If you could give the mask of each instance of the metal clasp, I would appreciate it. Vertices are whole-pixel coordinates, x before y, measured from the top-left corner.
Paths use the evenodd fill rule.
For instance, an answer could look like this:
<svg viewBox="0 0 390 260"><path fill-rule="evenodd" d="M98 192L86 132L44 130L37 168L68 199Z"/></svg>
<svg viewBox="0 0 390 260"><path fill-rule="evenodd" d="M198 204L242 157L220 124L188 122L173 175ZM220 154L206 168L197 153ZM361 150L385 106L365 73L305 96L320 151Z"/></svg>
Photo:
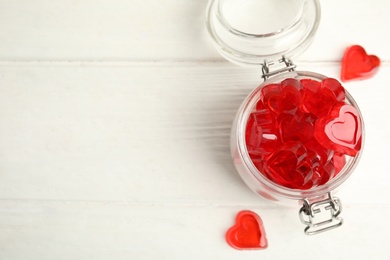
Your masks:
<svg viewBox="0 0 390 260"><path fill-rule="evenodd" d="M307 198L306 200L305 198L303 207L299 211L301 222L307 226L304 231L306 235L312 235L332 229L339 227L343 224L343 218L338 217L342 210L342 206L341 201L337 198L332 196L330 191L327 199L310 204Z"/></svg>
<svg viewBox="0 0 390 260"><path fill-rule="evenodd" d="M279 61L278 59L278 64L276 64L273 62L267 62L265 61L262 65L262 77L264 80L264 81L268 79L270 77L276 75L280 73L287 72L295 71L296 66L291 60L286 58L287 57L282 56L282 57ZM270 71L270 66L279 65L282 64L282 65L286 66L272 71Z"/></svg>

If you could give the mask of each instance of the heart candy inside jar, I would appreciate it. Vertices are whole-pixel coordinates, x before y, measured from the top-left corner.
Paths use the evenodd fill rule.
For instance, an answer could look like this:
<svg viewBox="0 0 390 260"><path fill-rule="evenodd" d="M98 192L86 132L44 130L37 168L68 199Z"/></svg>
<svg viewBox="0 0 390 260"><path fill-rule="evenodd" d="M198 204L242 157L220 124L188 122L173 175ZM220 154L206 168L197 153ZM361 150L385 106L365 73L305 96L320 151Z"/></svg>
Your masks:
<svg viewBox="0 0 390 260"><path fill-rule="evenodd" d="M347 158L356 156L361 149L362 137L362 123L358 110L348 102L344 88L336 79L326 78L321 81L310 79L300 79L288 78L279 83L268 84L261 89L260 96L247 121L245 137L247 151L255 167L269 180L279 185L293 189L305 190L323 185L340 173L346 164Z"/></svg>

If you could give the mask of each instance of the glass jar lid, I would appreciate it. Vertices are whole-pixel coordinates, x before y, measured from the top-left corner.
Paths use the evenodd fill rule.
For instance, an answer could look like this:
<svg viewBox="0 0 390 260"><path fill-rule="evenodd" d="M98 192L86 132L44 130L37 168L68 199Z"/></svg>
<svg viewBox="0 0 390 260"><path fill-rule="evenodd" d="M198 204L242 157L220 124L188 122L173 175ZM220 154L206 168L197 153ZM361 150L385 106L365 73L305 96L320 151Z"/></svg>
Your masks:
<svg viewBox="0 0 390 260"><path fill-rule="evenodd" d="M265 61L270 62L275 61L284 56L291 59L295 57L302 52L309 46L318 27L320 19L320 7L319 0L209 0L207 12L207 27L212 39L216 45L217 50L228 60L241 65L262 65Z"/></svg>

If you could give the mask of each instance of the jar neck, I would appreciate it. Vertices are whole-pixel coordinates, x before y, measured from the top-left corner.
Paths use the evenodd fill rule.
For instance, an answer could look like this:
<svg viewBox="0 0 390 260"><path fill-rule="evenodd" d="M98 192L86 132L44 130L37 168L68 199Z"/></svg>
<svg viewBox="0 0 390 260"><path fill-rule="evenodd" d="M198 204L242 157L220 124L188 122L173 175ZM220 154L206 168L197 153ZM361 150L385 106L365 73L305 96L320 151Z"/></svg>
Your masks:
<svg viewBox="0 0 390 260"><path fill-rule="evenodd" d="M287 32L299 26L304 20L304 13L306 6L306 0L218 0L218 17L222 25L232 32L243 37L256 38L260 38Z"/></svg>
<svg viewBox="0 0 390 260"><path fill-rule="evenodd" d="M219 52L228 60L241 65L251 65L258 66L264 63L264 61L274 61L279 59L283 56L290 58L294 58L308 47L318 27L320 16L320 11L319 0L210 0L207 13L207 28Z"/></svg>

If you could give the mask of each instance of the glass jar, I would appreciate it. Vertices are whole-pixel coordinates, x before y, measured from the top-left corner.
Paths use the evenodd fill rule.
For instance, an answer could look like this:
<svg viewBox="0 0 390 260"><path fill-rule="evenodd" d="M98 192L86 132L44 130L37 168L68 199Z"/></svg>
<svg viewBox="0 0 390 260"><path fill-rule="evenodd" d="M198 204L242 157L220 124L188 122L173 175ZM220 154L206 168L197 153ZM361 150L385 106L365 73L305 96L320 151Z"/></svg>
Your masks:
<svg viewBox="0 0 390 260"><path fill-rule="evenodd" d="M274 61L279 59L283 56L287 57L291 59L296 57L309 46L314 36L319 24L320 18L320 6L318 0L210 0L208 4L207 15L207 28L217 50L228 60L241 65L253 65L257 66L262 65L265 61Z"/></svg>
<svg viewBox="0 0 390 260"><path fill-rule="evenodd" d="M298 84L295 90L288 86L292 92L297 93L310 102L309 94L312 83L319 86L329 80L326 76L311 72L296 71L295 66L291 60L307 48L311 42L319 24L320 14L319 0L209 0L207 12L207 28L218 50L226 59L240 65L257 67L262 70L264 82L247 97L240 107L232 127L231 140L231 151L235 165L241 177L254 192L272 201L301 206L299 213L302 222L306 225L305 233L309 235L328 230L339 226L344 222L339 216L342 209L340 200L332 194L350 175L360 159L364 137L364 127L360 111L356 103L348 92L343 90L342 100L335 100L326 114L316 114L307 104L293 110L277 112L271 103L267 103L270 107L264 107L266 90L271 88L271 94L279 93L287 81ZM307 160L305 172L312 175L305 175L300 187L290 186L284 175L281 182L276 181L280 177L275 169L280 169L281 164L287 164L287 157L279 158L279 168L271 167L269 161L274 162L276 151L282 155L291 144L299 146L302 152L299 157L307 156L310 150L293 132L290 140L284 139L282 121L296 116L298 110L311 119L309 125L318 132L304 142L311 143L312 138L317 143L325 145L325 150L330 152L325 156L319 156L320 152L314 155L315 160ZM247 150L251 146L247 143L249 119L256 110L260 102L263 102L259 113L269 113L278 129L273 138L282 140L275 145L272 151L266 151L259 145L259 164L256 164L253 154ZM335 170L328 167L335 167L335 152L343 159L342 168ZM321 177L319 172L328 172L330 177ZM337 122L338 113L347 115ZM290 154L298 155L298 150L294 148ZM340 137L330 136L338 131ZM350 134L346 136L345 131L354 132ZM299 159L293 158L293 165ZM286 133L292 130L287 127ZM276 92L272 88L279 88ZM272 174L277 175L274 179ZM336 96L339 94L331 92ZM289 176L293 173L287 172Z"/></svg>

